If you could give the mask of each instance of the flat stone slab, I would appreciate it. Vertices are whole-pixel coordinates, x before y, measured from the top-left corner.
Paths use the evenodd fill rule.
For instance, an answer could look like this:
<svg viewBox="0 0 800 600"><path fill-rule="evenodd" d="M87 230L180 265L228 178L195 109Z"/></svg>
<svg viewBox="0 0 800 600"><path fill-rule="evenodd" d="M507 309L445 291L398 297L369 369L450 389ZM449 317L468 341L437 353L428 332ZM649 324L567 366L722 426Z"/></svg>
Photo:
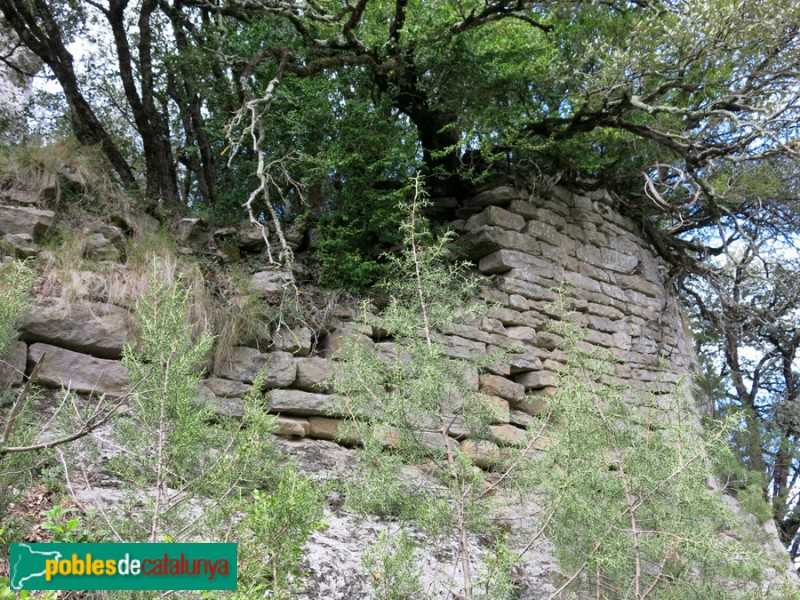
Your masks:
<svg viewBox="0 0 800 600"><path fill-rule="evenodd" d="M518 401L525 395L525 387L519 383L512 382L504 377L493 375L482 375L480 378L480 388L482 392L492 396L496 396L509 401Z"/></svg>
<svg viewBox="0 0 800 600"><path fill-rule="evenodd" d="M0 205L0 235L9 234L29 234L34 241L39 241L51 226L53 221L54 215L53 211L24 207Z"/></svg>
<svg viewBox="0 0 800 600"><path fill-rule="evenodd" d="M268 293L283 293L291 284L293 278L291 274L285 271L269 270L253 273L250 284L250 290Z"/></svg>
<svg viewBox="0 0 800 600"><path fill-rule="evenodd" d="M228 360L223 363L216 373L220 378L246 383L252 383L261 370L266 368L267 376L265 387L269 389L288 387L294 382L297 369L294 358L290 353L284 352L263 353L254 348L241 346L233 348Z"/></svg>
<svg viewBox="0 0 800 600"><path fill-rule="evenodd" d="M306 392L298 390L290 390L282 389L271 391L267 396L267 407L270 412L276 413L305 416L325 416L330 414L330 410L335 402L334 396L323 394Z"/></svg>
<svg viewBox="0 0 800 600"><path fill-rule="evenodd" d="M201 383L199 387L198 402L206 405L215 414L240 420L244 417L244 401L238 397L230 398L217 396L205 383Z"/></svg>
<svg viewBox="0 0 800 600"><path fill-rule="evenodd" d="M489 206L482 212L472 216L466 221L464 228L467 231L475 231L487 226L494 226L515 231L521 231L526 225L525 219L519 215L499 207L495 206Z"/></svg>
<svg viewBox="0 0 800 600"><path fill-rule="evenodd" d="M39 372L38 383L47 387L57 388L68 387L76 392L117 395L125 395L128 384L128 370L121 362L103 359L42 343L33 343L28 350L28 366L30 370L44 353L47 353L43 366Z"/></svg>
<svg viewBox="0 0 800 600"><path fill-rule="evenodd" d="M516 382L528 389L537 389L555 387L558 385L558 375L555 373L547 371L530 371L532 372L523 373L515 377Z"/></svg>
<svg viewBox="0 0 800 600"><path fill-rule="evenodd" d="M205 379L203 383L217 396L228 398L240 397L245 396L251 392L253 386L236 381L213 377Z"/></svg>
<svg viewBox="0 0 800 600"><path fill-rule="evenodd" d="M27 346L24 342L18 341L14 341L11 345L8 351L4 356L0 357L0 389L10 386L22 384L25 373L27 357Z"/></svg>
<svg viewBox="0 0 800 600"><path fill-rule="evenodd" d="M115 359L121 356L123 346L130 334L131 315L127 310L110 304L87 302L80 302L66 306L60 306L56 304L38 306L21 327L22 338L29 342L42 342L102 358Z"/></svg>

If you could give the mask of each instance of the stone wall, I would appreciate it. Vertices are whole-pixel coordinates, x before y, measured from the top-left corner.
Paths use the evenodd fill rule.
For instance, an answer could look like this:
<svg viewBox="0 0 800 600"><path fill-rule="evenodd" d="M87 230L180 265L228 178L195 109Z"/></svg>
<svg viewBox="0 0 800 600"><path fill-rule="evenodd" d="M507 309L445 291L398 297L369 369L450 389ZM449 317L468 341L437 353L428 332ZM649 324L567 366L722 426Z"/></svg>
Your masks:
<svg viewBox="0 0 800 600"><path fill-rule="evenodd" d="M491 428L491 439L477 443L456 426L450 432L463 451L473 456L481 467L491 468L506 446L519 443L532 416L541 412L558 385L559 372L567 358L558 335L547 327L554 320L572 318L586 330L583 344L610 352L619 359L615 379L635 389L667 394L678 380L692 373L696 363L690 338L670 286L666 267L634 223L617 213L614 199L604 192L581 193L557 186L535 193L525 184L506 182L459 201L450 201L458 218L449 225L460 234L456 243L485 278L481 296L492 303L486 315L469 324L456 325L443 336L450 356L467 357L500 349L515 349L507 361L482 374L473 371L467 382L502 410ZM332 373L334 354L348 340L358 337L381 355L393 356L398 350L397 341L386 338L376 315L370 327L355 323L355 311L340 306L332 310L320 336L305 326L281 329L260 347L238 346L201 385L197 396L221 414L236 417L242 415L242 400L260 370L267 369L268 410L278 416L278 434L285 450L295 455L304 470L320 478L337 477L352 467L352 451L334 442L342 421L330 411L335 402L327 382ZM77 392L118 395L124 392L127 374L119 359L124 341L131 336L131 316L124 307L89 301L66 303L41 297L37 309L22 329L21 340L14 346L0 379L17 384L46 351L47 358L40 373L40 383L52 387L69 386ZM331 510L328 530L315 534L307 548L306 570L311 573L306 598L366 597L360 563L366 538L394 528L391 522L371 518L361 522L341 510ZM544 597L551 593L558 568L544 538L525 555L518 574L522 598ZM27 213L0 210L0 235L25 235L35 256L38 236L35 223L52 219L52 214ZM271 303L292 291L290 274L270 269L251 274L251 287ZM212 245L215 235L196 220L184 220L177 229L180 240L190 246L194 237ZM514 528L536 530L534 502L518 503L508 516ZM447 557L425 557L425 577L433 580L448 562ZM95 259L124 260L124 252L98 253ZM107 231L101 248L116 246ZM103 496L96 487L90 497ZM442 443L437 434L431 443Z"/></svg>
<svg viewBox="0 0 800 600"><path fill-rule="evenodd" d="M494 444L517 444L531 416L539 413L558 384L558 374L567 357L558 334L548 329L548 324L569 314L585 331L584 344L609 351L622 361L616 365L618 381L657 393L668 391L677 380L692 372L695 357L677 305L667 286L666 268L632 222L615 212L612 198L604 192L579 194L557 186L544 195L508 184L492 187L464 201L457 212L462 218L449 224L461 234L456 244L486 277L482 298L492 303L486 315L474 322L454 326L443 338L451 357L466 357L514 348L507 361L490 372L471 377L469 384L501 409L502 419L491 427ZM242 401L258 371L267 368L268 409L278 415L279 435L335 440L340 422L331 411L334 401L324 382L333 374L330 359L347 340L358 334L381 355L394 355L398 346L379 329L353 323L353 312L339 308L332 313L320 344L313 344L313 332L306 327L282 328L263 348L238 346L204 383L198 395L221 412L233 416L242 414ZM22 355L27 353L27 369L46 351L48 357L39 375L43 385L70 385L74 391L119 394L125 389L126 372L118 360L132 318L123 307L84 301L63 306L53 299L39 298L39 307L22 329L22 342L15 347L18 381ZM5 236L24 235L33 242L43 211L10 209L0 229ZM267 270L252 274L251 286L273 301L288 289L286 272ZM473 453L474 443L461 439L462 450ZM498 455L495 445L483 446L489 457ZM462 439L465 433L454 426L452 436ZM481 465L489 466L492 458L480 458Z"/></svg>

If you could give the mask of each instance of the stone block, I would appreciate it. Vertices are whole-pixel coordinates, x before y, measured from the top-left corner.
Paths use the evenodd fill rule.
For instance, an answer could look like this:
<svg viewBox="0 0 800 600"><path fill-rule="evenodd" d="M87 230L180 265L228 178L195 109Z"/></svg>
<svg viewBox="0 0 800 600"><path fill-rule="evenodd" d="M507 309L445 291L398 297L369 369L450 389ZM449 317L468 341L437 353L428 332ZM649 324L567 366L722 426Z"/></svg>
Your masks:
<svg viewBox="0 0 800 600"><path fill-rule="evenodd" d="M531 237L520 232L510 231L497 227L487 227L467 234L459 238L456 242L456 246L470 259L479 259L498 250L505 249L516 250L534 255L541 255L541 248L538 242Z"/></svg>
<svg viewBox="0 0 800 600"><path fill-rule="evenodd" d="M558 377L556 373L545 371L530 371L532 372L523 373L515 376L515 381L526 389L539 389L549 387L554 387L558 385Z"/></svg>
<svg viewBox="0 0 800 600"><path fill-rule="evenodd" d="M278 389L267 393L267 409L271 412L292 415L309 416L319 416L328 415L336 400L332 395L314 393L297 390Z"/></svg>
<svg viewBox="0 0 800 600"><path fill-rule="evenodd" d="M514 375L525 372L539 370L542 368L542 361L536 354L534 348L528 347L522 352L510 353L507 358L510 374Z"/></svg>
<svg viewBox="0 0 800 600"><path fill-rule="evenodd" d="M0 208L0 235L11 234L26 234L30 236L33 241L38 242L51 227L55 213L53 211L24 207L2 205Z"/></svg>
<svg viewBox="0 0 800 600"><path fill-rule="evenodd" d="M262 369L266 369L267 375L265 385L266 389L288 387L294 382L296 375L296 365L294 357L290 354L285 352L262 353L253 348L241 346L233 348L230 358L218 369L217 375L222 378L251 384Z"/></svg>
<svg viewBox="0 0 800 600"><path fill-rule="evenodd" d="M197 400L218 415L241 420L244 415L244 401L239 397L228 398L224 397L219 397L204 383L200 383Z"/></svg>
<svg viewBox="0 0 800 600"><path fill-rule="evenodd" d="M546 243L554 247L561 248L564 236L552 225L534 218L526 224L524 232L538 240Z"/></svg>
<svg viewBox="0 0 800 600"><path fill-rule="evenodd" d="M291 283L293 280L293 275L289 272L272 269L258 272L252 275L250 286L251 291L267 293L282 293L291 287Z"/></svg>
<svg viewBox="0 0 800 600"><path fill-rule="evenodd" d="M183 218L176 224L176 236L179 241L185 244L191 244L202 245L211 243L213 240L213 235L210 227L208 223L202 219L198 218Z"/></svg>
<svg viewBox="0 0 800 600"><path fill-rule="evenodd" d="M462 338L484 343L490 343L492 339L492 334L488 333L477 326L466 325L458 323L455 323L443 329L443 333L450 335L456 335Z"/></svg>
<svg viewBox="0 0 800 600"><path fill-rule="evenodd" d="M498 396L488 395L481 395L481 399L488 407L492 413L492 417L491 422L494 424L508 423L510 418L510 406L508 401Z"/></svg>
<svg viewBox="0 0 800 600"><path fill-rule="evenodd" d="M520 410L511 410L510 415L509 422L514 425L525 428L529 426L533 423L533 419L531 415L527 413Z"/></svg>
<svg viewBox="0 0 800 600"><path fill-rule="evenodd" d="M286 327L282 328L272 336L272 342L276 350L287 352L299 357L305 357L310 353L313 341L313 332L307 327L301 326L292 328Z"/></svg>
<svg viewBox="0 0 800 600"><path fill-rule="evenodd" d="M479 390L479 373L477 367L467 364L463 364L459 379L465 389L475 391Z"/></svg>
<svg viewBox="0 0 800 600"><path fill-rule="evenodd" d="M42 342L102 358L116 359L120 357L124 344L130 336L131 315L127 310L110 304L87 302L80 302L64 306L53 304L39 305L27 318L20 328L22 338L29 342Z"/></svg>
<svg viewBox="0 0 800 600"><path fill-rule="evenodd" d="M493 425L489 427L489 433L493 441L499 445L514 446L520 447L525 445L527 437L525 430L511 424L504 424L500 425Z"/></svg>
<svg viewBox="0 0 800 600"><path fill-rule="evenodd" d="M445 345L444 350L445 354L450 358L469 359L486 354L486 344L479 342L463 338L459 336L451 335L444 338Z"/></svg>
<svg viewBox="0 0 800 600"><path fill-rule="evenodd" d="M585 275L574 272L568 272L564 274L564 280L568 282L580 290L584 290L597 293L603 293L601 283Z"/></svg>
<svg viewBox="0 0 800 600"><path fill-rule="evenodd" d="M460 442L460 451L473 461L475 465L481 468L488 469L494 468L499 464L501 457L500 449L496 443L488 440L472 440L468 439Z"/></svg>
<svg viewBox="0 0 800 600"><path fill-rule="evenodd" d="M512 404L512 417L511 422L514 422L513 417L513 413L522 413L529 416L539 416L543 414L547 411L548 405L546 396L544 396L529 394L519 401Z"/></svg>
<svg viewBox="0 0 800 600"><path fill-rule="evenodd" d="M31 235L26 233L20 233L16 234L6 234L1 236L0 243L0 247L10 253L15 257L22 260L35 256L41 251L40 247L35 244Z"/></svg>
<svg viewBox="0 0 800 600"><path fill-rule="evenodd" d="M334 369L333 365L329 360L318 357L305 357L296 359L296 378L293 386L303 391L316 392L328 392L332 391L330 381L334 373Z"/></svg>
<svg viewBox="0 0 800 600"><path fill-rule="evenodd" d="M276 422L277 428L275 432L278 435L285 436L304 437L309 435L311 427L308 419L278 416Z"/></svg>
<svg viewBox="0 0 800 600"><path fill-rule="evenodd" d="M464 227L466 231L476 231L487 226L498 227L508 230L515 231L521 231L525 226L525 219L519 215L504 209L497 206L489 206L483 211L470 217L466 222Z"/></svg>
<svg viewBox="0 0 800 600"><path fill-rule="evenodd" d="M502 322L498 319L486 315L479 320L479 325L480 329L488 333L492 334L505 335L506 329Z"/></svg>
<svg viewBox="0 0 800 600"><path fill-rule="evenodd" d="M102 225L84 231L84 257L97 260L122 261L124 262L127 258L127 243L122 230L117 227L109 225Z"/></svg>
<svg viewBox="0 0 800 600"><path fill-rule="evenodd" d="M7 353L0 358L0 390L9 386L22 384L25 374L27 358L27 345L21 341L14 341L10 346Z"/></svg>
<svg viewBox="0 0 800 600"><path fill-rule="evenodd" d="M356 435L341 437L341 428L345 422L337 419L323 417L313 416L308 418L309 427L308 437L326 440L334 440L346 445L357 445L361 443L360 438Z"/></svg>
<svg viewBox="0 0 800 600"><path fill-rule="evenodd" d="M519 267L531 265L534 261L532 256L518 251L504 249L500 249L480 259L479 264L479 270L485 274L497 274L506 272L515 267Z"/></svg>
<svg viewBox="0 0 800 600"><path fill-rule="evenodd" d="M492 318L496 319L501 322L504 326L512 326L523 325L524 321L521 313L517 310L500 306L493 306L488 310L487 315Z"/></svg>
<svg viewBox="0 0 800 600"><path fill-rule="evenodd" d="M539 209L534 203L529 200L519 199L512 199L509 205L508 210L526 219L536 219Z"/></svg>
<svg viewBox="0 0 800 600"><path fill-rule="evenodd" d="M663 299L665 295L665 289L662 285L652 283L642 276L628 275L616 275L615 282L623 288L639 292L651 298Z"/></svg>
<svg viewBox="0 0 800 600"><path fill-rule="evenodd" d="M592 315L612 320L620 320L624 315L622 312L611 306L606 306L592 302L587 302L587 312ZM619 325L617 325L617 329L619 329Z"/></svg>
<svg viewBox="0 0 800 600"><path fill-rule="evenodd" d="M348 344L355 342L362 343L374 348L375 343L371 338L373 334L373 329L369 324L335 320L332 326L334 328L329 335L326 342L325 352L327 356L335 356L341 352Z"/></svg>
<svg viewBox="0 0 800 600"><path fill-rule="evenodd" d="M525 281L540 281L543 279L548 279L556 281L563 279L565 269L554 261L540 259L533 256L529 264L523 264L513 267L508 273L508 277Z"/></svg>
<svg viewBox="0 0 800 600"><path fill-rule="evenodd" d="M67 387L77 392L116 395L124 395L128 385L128 372L126 367L117 361L98 358L42 343L34 343L28 349L28 366L30 370L46 351L46 357L39 373L38 382L43 386L56 388Z"/></svg>
<svg viewBox="0 0 800 600"><path fill-rule="evenodd" d="M520 399L524 396L525 392L524 386L497 375L482 375L480 378L480 390L488 395L495 396L511 401L516 401Z"/></svg>
<svg viewBox="0 0 800 600"><path fill-rule="evenodd" d="M205 379L203 383L217 396L227 398L241 397L245 396L251 392L253 386L237 381L213 377Z"/></svg>
<svg viewBox="0 0 800 600"><path fill-rule="evenodd" d="M496 280L498 287L502 290L512 295L519 295L529 300L536 301L552 302L557 299L557 294L550 289L552 285L542 285L539 283L534 283L503 276L499 276Z"/></svg>
<svg viewBox="0 0 800 600"><path fill-rule="evenodd" d="M516 294L510 294L508 297L508 307L515 310L522 311L526 311L530 309L532 305L530 301L522 295ZM524 323L514 323L519 325L528 324L523 322Z"/></svg>
<svg viewBox="0 0 800 600"><path fill-rule="evenodd" d="M604 348L611 348L613 345L613 336L609 334L594 330L588 329L584 333L583 340L590 344Z"/></svg>
<svg viewBox="0 0 800 600"><path fill-rule="evenodd" d="M525 326L511 326L506 329L505 335L512 340L533 343L536 341L537 333L533 328Z"/></svg>

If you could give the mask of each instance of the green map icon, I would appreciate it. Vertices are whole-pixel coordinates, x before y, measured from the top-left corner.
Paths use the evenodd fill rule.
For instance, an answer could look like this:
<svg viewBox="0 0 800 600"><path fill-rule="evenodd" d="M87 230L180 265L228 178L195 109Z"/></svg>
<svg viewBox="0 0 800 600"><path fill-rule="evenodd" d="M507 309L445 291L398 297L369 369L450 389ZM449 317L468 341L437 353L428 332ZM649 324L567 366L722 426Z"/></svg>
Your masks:
<svg viewBox="0 0 800 600"><path fill-rule="evenodd" d="M10 578L9 585L12 590L20 590L24 588L30 588L36 579L45 579L46 568L45 564L47 560L58 560L62 558L62 554L57 551L45 551L33 549L29 543L12 544L10 562Z"/></svg>

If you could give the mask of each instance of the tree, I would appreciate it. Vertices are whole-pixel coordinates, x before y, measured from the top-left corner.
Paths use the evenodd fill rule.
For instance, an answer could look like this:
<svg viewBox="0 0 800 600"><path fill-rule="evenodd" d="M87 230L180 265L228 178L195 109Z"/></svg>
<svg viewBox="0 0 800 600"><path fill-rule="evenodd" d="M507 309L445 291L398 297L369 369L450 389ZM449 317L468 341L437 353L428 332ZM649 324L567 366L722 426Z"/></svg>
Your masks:
<svg viewBox="0 0 800 600"><path fill-rule="evenodd" d="M680 289L688 296L697 332L697 346L706 368L705 388L717 414L739 416L744 429L732 438L733 451L751 475L751 481L741 474L728 483L735 490L750 483L756 484L770 503L783 542L795 558L800 552L798 506L795 488L800 475L800 455L797 402L800 397L800 366L797 355L800 339L797 321L800 304L800 266L797 255L796 236L786 239L781 231L730 220L728 228L719 228L721 255L705 264L703 270L681 282ZM760 217L766 221L776 218L765 214Z"/></svg>
<svg viewBox="0 0 800 600"><path fill-rule="evenodd" d="M74 133L82 144L100 146L125 188L132 191L137 189L134 163L137 156L125 156L119 140L114 138L98 114L100 99L87 100L82 80L68 46L73 39L91 34L91 28L100 26L99 19L103 19L113 44L116 61L114 68L124 93L125 105L121 107L122 115L129 118L139 138L144 163L147 197L175 204L180 198L177 174L178 157L173 149L173 132L170 128L170 100L176 100L188 144L198 144L198 155L184 161L198 182L201 199L213 202L213 172L199 97L193 87L193 79L180 77L187 75L185 64L171 70L165 69L165 37L174 37L177 52L187 48L186 33L181 28L180 16L168 8L165 16L156 2L147 0L132 6L129 0L110 0L106 3L49 2L38 0L32 3L7 0L0 4L4 18L20 39L52 71L63 91ZM169 25L177 25L177 29L169 30ZM135 37L130 30L135 26Z"/></svg>
<svg viewBox="0 0 800 600"><path fill-rule="evenodd" d="M793 78L800 59L797 38L800 2L772 0L743 6L731 0L614 1L605 3L479 0L444 3L418 3L405 0L355 0L342 4L282 0L211 3L200 0L90 2L87 9L71 2L3 0L0 8L22 41L50 66L65 91L78 137L86 143L100 143L123 181L132 185L132 157L122 157L82 93L67 47L71 22L90 23L111 33L126 113L140 140L150 191L171 200L177 193L176 177L183 168L184 191L206 203L214 201L217 178L226 176L218 161L226 137L222 125L241 106L248 118L238 122L245 130L281 111L271 100L268 116L259 100L274 80L270 95L277 99L285 82L298 77L314 82L305 87L315 117L333 116L353 98L391 105L390 119L411 123L427 170L439 174L439 192L463 190L464 149L476 145L489 155L502 149L518 160L530 155L566 177L592 178L636 194L627 208L648 220L655 213L681 219L685 230L716 219L727 205L725 173L733 163L741 169L769 157L797 158L795 122L798 107ZM662 202L642 201L640 190L646 179L662 189ZM281 141L268 136L261 140L271 161L281 157ZM293 119L295 141L312 131ZM407 165L397 164L394 178L401 177Z"/></svg>

